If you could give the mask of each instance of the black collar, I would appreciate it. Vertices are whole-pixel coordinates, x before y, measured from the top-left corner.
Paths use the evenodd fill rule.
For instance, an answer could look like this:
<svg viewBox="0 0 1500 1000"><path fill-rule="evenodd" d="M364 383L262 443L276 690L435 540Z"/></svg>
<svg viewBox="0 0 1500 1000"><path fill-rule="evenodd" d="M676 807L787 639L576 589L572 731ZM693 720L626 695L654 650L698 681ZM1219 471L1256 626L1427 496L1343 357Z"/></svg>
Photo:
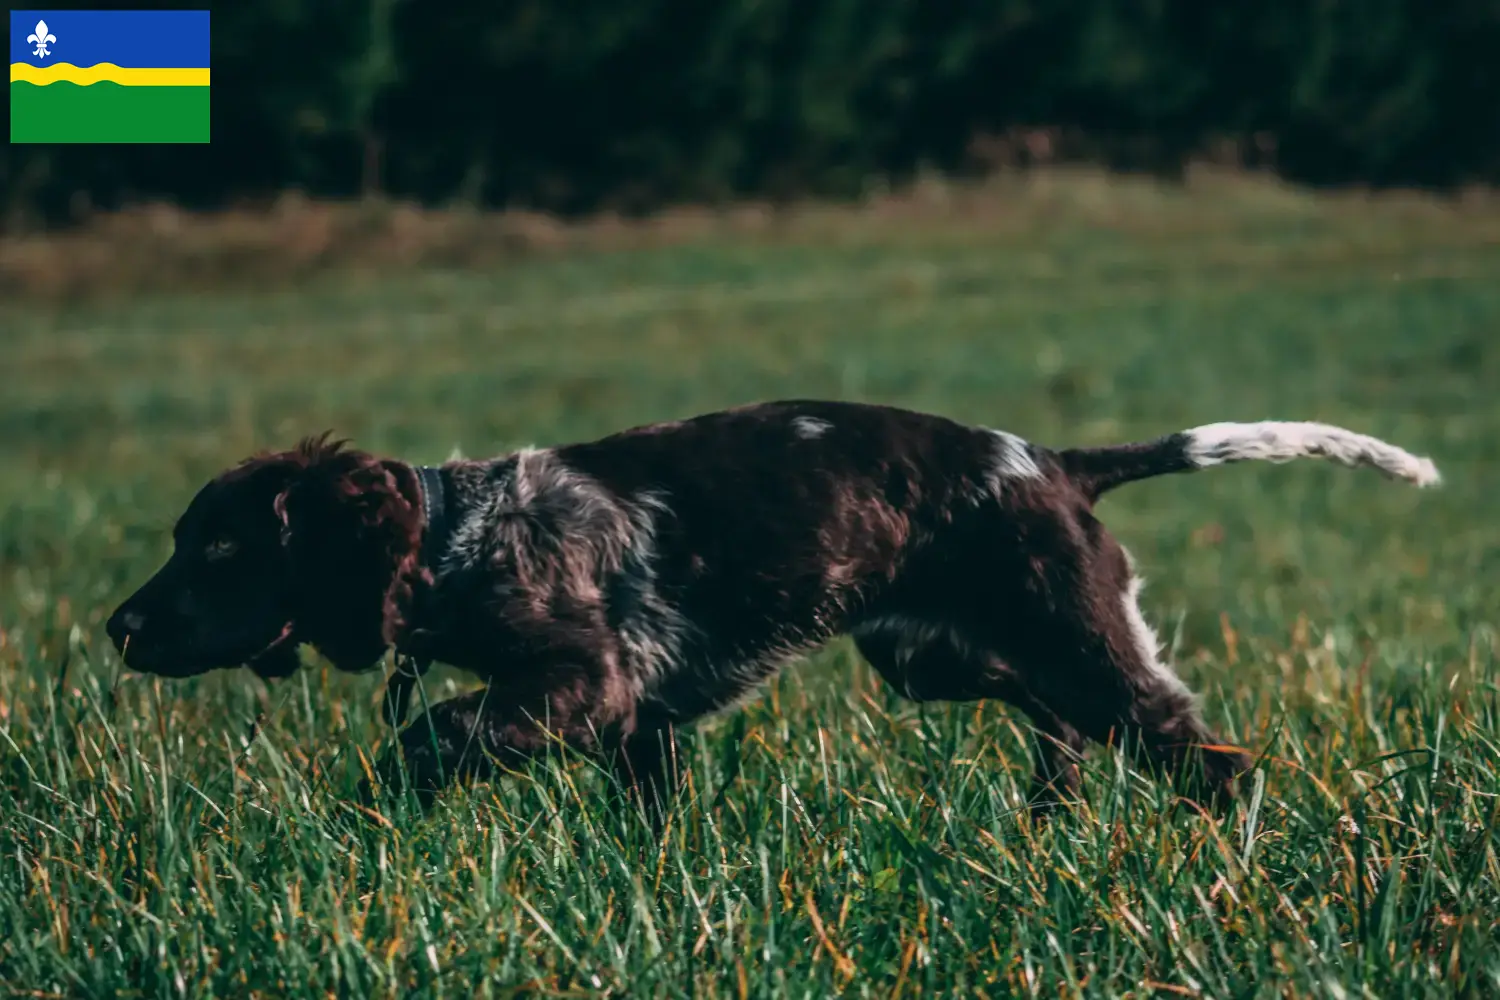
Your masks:
<svg viewBox="0 0 1500 1000"><path fill-rule="evenodd" d="M417 466L413 468L418 477L424 516L424 527L421 548L421 563L435 579L449 544L452 528L452 515L441 467ZM430 660L420 655L412 655L397 645L396 667L388 680L381 714L394 725L398 726L404 721L412 691L430 666ZM410 613L419 622L429 597L428 588L418 586Z"/></svg>
<svg viewBox="0 0 1500 1000"><path fill-rule="evenodd" d="M444 478L440 467L418 466L414 468L418 475L424 515L424 529L421 550L422 563L435 577L447 546L451 529L451 515Z"/></svg>

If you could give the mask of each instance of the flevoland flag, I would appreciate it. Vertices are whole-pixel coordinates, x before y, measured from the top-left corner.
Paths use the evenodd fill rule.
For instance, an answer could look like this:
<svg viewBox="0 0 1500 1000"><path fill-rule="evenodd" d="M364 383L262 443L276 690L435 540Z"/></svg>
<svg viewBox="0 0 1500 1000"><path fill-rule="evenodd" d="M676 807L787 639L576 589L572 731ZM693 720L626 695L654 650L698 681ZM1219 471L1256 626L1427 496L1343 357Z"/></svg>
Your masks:
<svg viewBox="0 0 1500 1000"><path fill-rule="evenodd" d="M205 143L210 141L210 15L208 11L56 11L10 11L10 142L15 143Z"/></svg>

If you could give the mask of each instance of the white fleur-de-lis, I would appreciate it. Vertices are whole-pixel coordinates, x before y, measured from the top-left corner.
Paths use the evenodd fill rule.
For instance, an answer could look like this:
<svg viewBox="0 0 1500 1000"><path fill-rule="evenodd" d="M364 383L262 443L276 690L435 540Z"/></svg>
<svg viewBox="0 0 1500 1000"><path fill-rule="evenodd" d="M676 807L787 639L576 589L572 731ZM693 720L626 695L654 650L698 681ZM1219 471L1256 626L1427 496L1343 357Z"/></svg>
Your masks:
<svg viewBox="0 0 1500 1000"><path fill-rule="evenodd" d="M58 40L55 35L49 33L47 23L43 20L39 20L33 34L28 35L26 41L30 43L35 43L36 47L32 54L40 58L44 58L50 54L48 43L54 43Z"/></svg>

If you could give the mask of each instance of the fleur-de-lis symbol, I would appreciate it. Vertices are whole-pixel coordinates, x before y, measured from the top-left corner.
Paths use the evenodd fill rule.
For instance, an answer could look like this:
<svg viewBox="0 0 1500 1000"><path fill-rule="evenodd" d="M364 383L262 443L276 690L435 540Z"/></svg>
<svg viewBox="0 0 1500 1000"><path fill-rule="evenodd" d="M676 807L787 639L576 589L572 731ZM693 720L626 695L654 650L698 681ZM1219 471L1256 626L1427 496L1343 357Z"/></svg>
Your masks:
<svg viewBox="0 0 1500 1000"><path fill-rule="evenodd" d="M47 46L51 43L55 43L57 39L55 35L49 33L47 23L43 20L39 20L33 34L28 35L26 41L30 43L35 43L36 47L32 54L40 58L44 58L51 53Z"/></svg>

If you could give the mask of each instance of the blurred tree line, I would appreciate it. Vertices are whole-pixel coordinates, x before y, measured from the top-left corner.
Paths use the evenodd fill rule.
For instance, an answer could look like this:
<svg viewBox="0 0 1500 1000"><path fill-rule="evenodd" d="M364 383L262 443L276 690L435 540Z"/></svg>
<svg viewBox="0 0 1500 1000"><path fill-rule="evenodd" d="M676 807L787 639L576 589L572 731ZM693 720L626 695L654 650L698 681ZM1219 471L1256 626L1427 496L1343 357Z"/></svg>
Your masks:
<svg viewBox="0 0 1500 1000"><path fill-rule="evenodd" d="M669 201L855 192L875 178L900 179L922 166L954 171L1039 158L1090 159L1119 168L1172 173L1206 148L1302 182L1443 185L1500 179L1500 0L1271 0L1259 3L1189 0L584 0L263 0L217 6L213 13L213 141L209 146L7 147L0 168L0 205L10 220L63 221L89 208L163 196L200 208L295 188L327 197L376 192L426 201L529 206L569 213L607 206L634 211Z"/></svg>

